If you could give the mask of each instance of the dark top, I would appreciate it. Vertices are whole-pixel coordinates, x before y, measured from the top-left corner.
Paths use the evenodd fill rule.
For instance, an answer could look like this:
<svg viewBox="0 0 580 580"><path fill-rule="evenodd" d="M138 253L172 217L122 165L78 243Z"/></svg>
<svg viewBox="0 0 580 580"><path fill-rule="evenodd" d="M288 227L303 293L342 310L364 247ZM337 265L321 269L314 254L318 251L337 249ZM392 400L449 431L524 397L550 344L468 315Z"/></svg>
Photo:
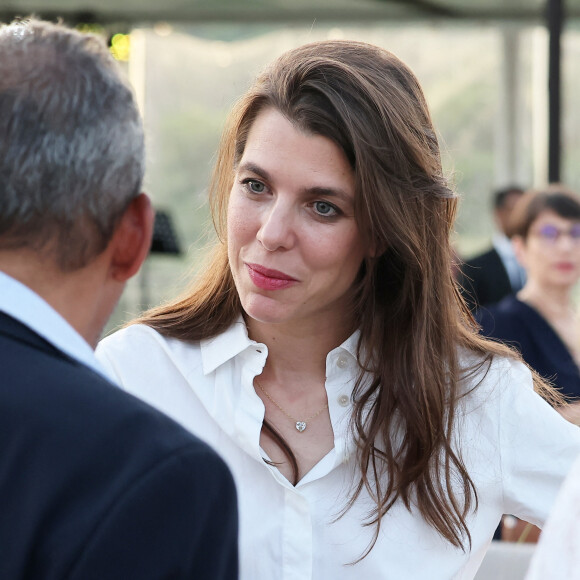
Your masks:
<svg viewBox="0 0 580 580"><path fill-rule="evenodd" d="M236 494L230 471L214 451L166 416L107 382L102 376L63 353L16 320L0 312L0 578L4 580L147 580L174 579L235 580L238 576Z"/></svg>
<svg viewBox="0 0 580 580"><path fill-rule="evenodd" d="M492 248L487 251L466 261L462 264L458 275L458 279L464 298L473 311L478 307L496 303L512 292L512 286L506 269L497 251Z"/></svg>
<svg viewBox="0 0 580 580"><path fill-rule="evenodd" d="M482 327L482 333L487 336L499 339L516 347L521 353L526 362L543 377L551 381L565 396L580 397L580 372L571 354L561 339L545 319L535 309L513 296L508 296L495 305L479 309L476 314L476 318Z"/></svg>

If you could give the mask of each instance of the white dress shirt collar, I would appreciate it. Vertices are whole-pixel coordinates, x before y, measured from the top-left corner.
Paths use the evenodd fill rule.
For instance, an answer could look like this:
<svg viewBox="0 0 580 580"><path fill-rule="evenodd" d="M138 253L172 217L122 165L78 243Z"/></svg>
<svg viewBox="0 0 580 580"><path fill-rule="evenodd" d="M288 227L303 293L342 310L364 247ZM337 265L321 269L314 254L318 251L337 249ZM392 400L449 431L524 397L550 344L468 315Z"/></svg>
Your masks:
<svg viewBox="0 0 580 580"><path fill-rule="evenodd" d="M225 332L213 338L202 340L200 343L204 374L207 375L213 372L219 367L236 356L249 347L258 344L249 338L246 326L241 315L236 322Z"/></svg>
<svg viewBox="0 0 580 580"><path fill-rule="evenodd" d="M213 338L200 341L199 348L203 375L214 382L214 388L205 389L197 384L197 395L201 403L232 439L249 455L261 463L265 455L258 444L264 416L264 407L253 386L254 376L262 374L268 355L268 347L249 338L245 320L241 316L228 330ZM354 451L355 443L346 426L350 417L352 390L356 380L358 367L356 352L360 331L357 330L339 346L331 351L326 357L326 384L331 422L335 436L335 445L333 450L299 482L298 488L326 475L339 464L347 460ZM180 356L175 362L188 377L194 374L195 368L181 363L191 360L190 356ZM293 488L277 469L272 469L272 474L285 488ZM172 345L180 352L183 345L172 341Z"/></svg>
<svg viewBox="0 0 580 580"><path fill-rule="evenodd" d="M0 311L14 318L31 329L61 351L104 376L106 375L102 367L95 357L93 350L80 334L54 309L43 299L28 287L1 271L0 272Z"/></svg>
<svg viewBox="0 0 580 580"><path fill-rule="evenodd" d="M492 244L503 263L508 275L513 290L516 291L522 288L525 283L526 277L525 271L518 261L515 254L511 240L506 236L499 232L495 232L492 238Z"/></svg>
<svg viewBox="0 0 580 580"><path fill-rule="evenodd" d="M498 232L494 232L492 239L492 244L493 246L501 257L507 256L511 258L514 254L511 242L509 238L505 234Z"/></svg>
<svg viewBox="0 0 580 580"><path fill-rule="evenodd" d="M220 366L234 358L249 347L255 348L258 347L264 350L264 355L263 360L265 361L268 353L268 349L266 345L256 342L249 338L246 324L241 314L234 324L225 332L213 338L202 340L200 343L204 374L207 375L215 371ZM337 350L344 350L356 359L357 357L356 352L360 331L357 330L345 341L339 346Z"/></svg>

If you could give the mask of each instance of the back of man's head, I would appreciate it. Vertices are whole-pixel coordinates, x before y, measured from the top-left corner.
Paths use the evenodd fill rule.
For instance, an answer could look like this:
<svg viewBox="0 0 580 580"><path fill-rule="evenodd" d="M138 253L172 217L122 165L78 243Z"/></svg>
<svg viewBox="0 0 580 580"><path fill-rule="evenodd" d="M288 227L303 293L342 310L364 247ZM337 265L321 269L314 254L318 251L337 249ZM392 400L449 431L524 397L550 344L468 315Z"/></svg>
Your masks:
<svg viewBox="0 0 580 580"><path fill-rule="evenodd" d="M139 194L144 172L144 142L142 125L131 91L121 76L104 42L98 37L77 32L60 25L32 20L0 26L0 250L28 248L53 259L61 270L70 271L83 267L106 248L120 218L133 198Z"/></svg>
<svg viewBox="0 0 580 580"><path fill-rule="evenodd" d="M493 197L494 217L497 227L502 233L506 234L509 228L509 224L513 208L524 193L524 189L518 186L513 185L496 190Z"/></svg>
<svg viewBox="0 0 580 580"><path fill-rule="evenodd" d="M524 189L519 186L513 185L496 190L493 196L493 201L494 209L498 209L503 207L507 204L510 203L511 199L519 199L524 192Z"/></svg>

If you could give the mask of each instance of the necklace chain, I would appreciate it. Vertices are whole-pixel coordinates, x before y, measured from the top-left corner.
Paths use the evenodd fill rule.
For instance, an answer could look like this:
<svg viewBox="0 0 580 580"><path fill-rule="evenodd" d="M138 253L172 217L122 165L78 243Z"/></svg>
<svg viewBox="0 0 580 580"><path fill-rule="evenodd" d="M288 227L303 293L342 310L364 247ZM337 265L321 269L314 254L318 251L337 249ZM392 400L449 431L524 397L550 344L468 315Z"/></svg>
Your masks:
<svg viewBox="0 0 580 580"><path fill-rule="evenodd" d="M255 379L255 383L264 394L283 414L294 422L296 428L299 432L303 432L307 426L307 422L315 418L328 408L328 403L316 413L302 420L297 419L291 415L277 403L263 387L260 383L256 377Z"/></svg>

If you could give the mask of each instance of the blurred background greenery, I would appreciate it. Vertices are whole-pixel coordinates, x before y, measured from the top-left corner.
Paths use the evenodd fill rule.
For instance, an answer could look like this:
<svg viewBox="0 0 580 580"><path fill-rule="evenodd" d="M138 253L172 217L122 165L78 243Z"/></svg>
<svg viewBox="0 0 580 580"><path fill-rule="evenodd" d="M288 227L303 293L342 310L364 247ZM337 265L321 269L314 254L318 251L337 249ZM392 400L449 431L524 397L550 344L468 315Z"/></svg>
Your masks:
<svg viewBox="0 0 580 580"><path fill-rule="evenodd" d="M125 55L127 72L134 85L144 116L147 136L148 160L145 188L158 208L169 212L183 252L179 257L151 254L142 273L130 283L108 328L114 328L145 308L175 296L195 274L203 247L212 236L206 202L206 189L224 119L235 100L244 92L257 72L280 53L306 42L327 38L359 39L379 45L395 53L414 70L424 89L441 142L445 169L461 198L455 241L460 256L468 256L488 245L492 230L490 202L493 189L517 182L524 187L543 185L545 169L541 165L545 119L537 111L545 111L545 83L547 40L545 29L535 26L436 24L327 26L313 25L221 24L182 26L163 24L132 30ZM580 55L580 32L570 26L563 37L563 96L562 125L565 156L562 161L562 181L580 190L580 119L576 104L580 102L580 76L575 72ZM517 37L517 120L505 118L506 40ZM506 122L515 123L517 158L507 172L502 143Z"/></svg>

